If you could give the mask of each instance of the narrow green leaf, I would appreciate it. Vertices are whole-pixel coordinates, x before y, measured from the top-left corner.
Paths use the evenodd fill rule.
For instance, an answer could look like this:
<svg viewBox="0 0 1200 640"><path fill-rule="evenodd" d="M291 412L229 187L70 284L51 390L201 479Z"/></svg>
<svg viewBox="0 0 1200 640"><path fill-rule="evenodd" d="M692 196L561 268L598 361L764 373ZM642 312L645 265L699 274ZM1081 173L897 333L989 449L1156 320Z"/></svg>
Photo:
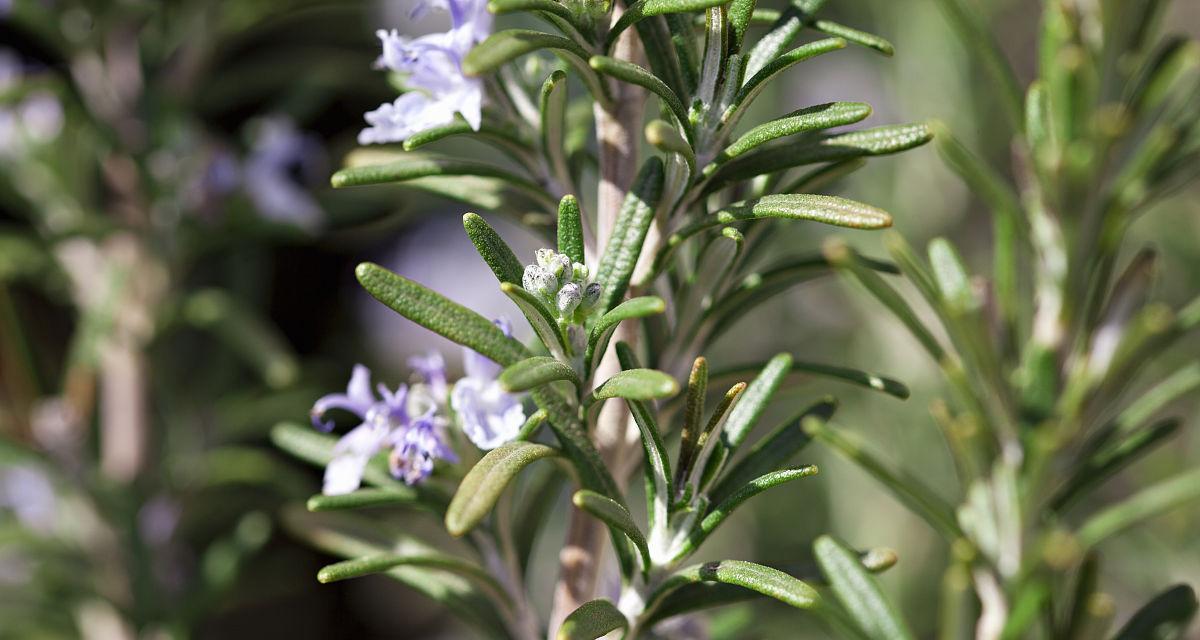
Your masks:
<svg viewBox="0 0 1200 640"><path fill-rule="evenodd" d="M858 554L853 552L829 536L821 536L814 542L814 554L834 593L853 620L874 640L912 640L914 636L899 614L885 597L874 577L862 567Z"/></svg>
<svg viewBox="0 0 1200 640"><path fill-rule="evenodd" d="M600 317L593 326L590 332L585 362L590 363L591 369L598 365L598 361L607 349L608 343L615 328L621 322L646 317L663 313L666 307L665 302L660 298L653 296L643 296L624 301Z"/></svg>
<svg viewBox="0 0 1200 640"><path fill-rule="evenodd" d="M595 308L605 312L613 308L624 296L641 251L661 195L664 175L662 161L653 156L644 163L618 214L611 236L598 265L595 280L602 285L601 297Z"/></svg>
<svg viewBox="0 0 1200 640"><path fill-rule="evenodd" d="M859 466L887 488L895 497L924 519L936 530L950 540L956 539L962 535L950 505L934 493L918 479L893 472L874 454L864 448L862 444L819 420L805 420L802 424L804 430Z"/></svg>
<svg viewBox="0 0 1200 640"><path fill-rule="evenodd" d="M800 609L813 609L821 606L821 599L817 591L804 582L779 570L749 562L734 560L724 560L694 565L680 570L666 579L647 599L646 611L650 613L672 592L687 585L703 582L714 582L739 586Z"/></svg>
<svg viewBox="0 0 1200 640"><path fill-rule="evenodd" d="M538 431L548 418L548 413L544 410L539 409L527 418L525 422L519 430L515 440L522 441L532 441L535 437Z"/></svg>
<svg viewBox="0 0 1200 640"><path fill-rule="evenodd" d="M661 151L680 155L687 164L690 173L694 174L696 170L696 160L694 151L685 138L681 135L676 127L663 120L653 120L646 126L644 133L648 142Z"/></svg>
<svg viewBox="0 0 1200 640"><path fill-rule="evenodd" d="M501 385L507 392L514 393L523 392L539 386L553 382L562 381L569 382L577 386L582 384L576 372L568 365L554 358L545 356L535 356L513 364L503 370L498 379Z"/></svg>
<svg viewBox="0 0 1200 640"><path fill-rule="evenodd" d="M582 486L616 499L622 496L616 484L587 433L582 428L578 409L569 405L563 396L544 387L532 390L531 395L538 407L546 412L551 427L562 448L564 454L570 459Z"/></svg>
<svg viewBox="0 0 1200 640"><path fill-rule="evenodd" d="M950 168L956 172L971 188L997 215L1010 216L1020 216L1022 209L1019 197L1005 179L994 169L973 153L954 137L945 123L934 121L930 125L936 149Z"/></svg>
<svg viewBox="0 0 1200 640"><path fill-rule="evenodd" d="M504 64L526 54L545 49L564 51L585 62L589 56L581 46L572 40L560 36L524 29L511 29L494 33L471 50L463 60L462 67L464 73L469 76L479 76L496 70Z"/></svg>
<svg viewBox="0 0 1200 640"><path fill-rule="evenodd" d="M595 640L617 630L623 630L627 628L628 622L623 614L608 599L596 599L585 603L567 616L555 637L559 640Z"/></svg>
<svg viewBox="0 0 1200 640"><path fill-rule="evenodd" d="M1195 593L1190 586L1181 584L1172 587L1156 596L1137 611L1134 615L1114 636L1114 640L1182 640L1187 632L1189 626L1197 611L1198 605Z"/></svg>
<svg viewBox="0 0 1200 640"><path fill-rule="evenodd" d="M686 110L679 98L667 85L647 70L633 63L605 56L594 56L589 59L589 65L598 72L615 78L622 81L642 87L659 97L675 116L680 126L690 137L690 124Z"/></svg>
<svg viewBox="0 0 1200 640"><path fill-rule="evenodd" d="M756 0L733 0L729 3L728 16L731 28L731 42L730 47L732 51L737 52L741 51L743 45L745 33L754 17L756 4Z"/></svg>
<svg viewBox="0 0 1200 640"><path fill-rule="evenodd" d="M488 452L464 477L446 513L445 522L448 532L455 536L462 536L474 528L491 510L505 488L524 467L539 459L559 455L558 450L548 446L526 442L510 442Z"/></svg>
<svg viewBox="0 0 1200 640"><path fill-rule="evenodd" d="M933 138L925 124L908 124L887 126L863 130L827 137L816 142L802 146L778 144L759 149L729 162L713 173L705 192L712 192L727 184L814 163L832 162L867 156L876 156L893 154L921 146Z"/></svg>
<svg viewBox="0 0 1200 640"><path fill-rule="evenodd" d="M385 163L348 167L338 171L331 177L331 186L339 188L410 181L428 177L467 176L498 179L521 190L541 202L553 202L541 186L526 178L500 168L481 162L466 160L418 156Z"/></svg>
<svg viewBox="0 0 1200 640"><path fill-rule="evenodd" d="M545 303L534 294L527 291L518 284L503 282L500 287L502 292L518 306L541 341L555 358L565 361L569 359L570 352L567 341L554 316Z"/></svg>
<svg viewBox="0 0 1200 640"><path fill-rule="evenodd" d="M639 430L645 457L644 468L647 478L647 511L651 532L657 524L667 522L669 508L673 493L672 475L670 461L658 425L649 409L642 402L627 400L627 404Z"/></svg>
<svg viewBox="0 0 1200 640"><path fill-rule="evenodd" d="M552 14L576 27L575 17L567 6L553 0L489 0L487 4L487 10L494 15L502 15L510 13L541 11ZM585 31L577 27L582 35Z"/></svg>
<svg viewBox="0 0 1200 640"><path fill-rule="evenodd" d="M1123 501L1104 509L1088 518L1078 532L1080 543L1086 548L1092 547L1110 536L1190 501L1200 497L1200 467L1179 474L1169 479L1147 487Z"/></svg>
<svg viewBox="0 0 1200 640"><path fill-rule="evenodd" d="M810 194L776 194L732 204L676 231L667 239L666 246L655 257L655 272L664 268L675 250L690 237L711 227L752 220L778 219L815 221L836 226L863 229L876 229L890 227L893 219L887 212L865 204L833 196Z"/></svg>
<svg viewBox="0 0 1200 640"><path fill-rule="evenodd" d="M1165 406L1182 396L1200 387L1200 362L1190 362L1162 379L1132 402L1113 421L1117 433L1128 433L1144 423Z"/></svg>
<svg viewBox="0 0 1200 640"><path fill-rule="evenodd" d="M507 366L527 356L527 351L519 342L507 336L490 321L467 308L455 303L415 282L393 273L373 263L361 263L356 267L355 274L361 285L375 298L408 319L456 343L466 346L503 366Z"/></svg>
<svg viewBox="0 0 1200 640"><path fill-rule="evenodd" d="M637 22L636 28L646 59L653 74L664 82L676 96L686 103L694 88L689 82L681 65L680 51L676 44L676 38L686 37L684 32L675 33L667 19L673 16L652 16ZM688 72L695 73L694 69Z"/></svg>
<svg viewBox="0 0 1200 640"><path fill-rule="evenodd" d="M463 224L468 236L485 262L500 281L519 285L522 280L523 266L511 249L491 226L481 217L474 213L466 213L463 218Z"/></svg>
<svg viewBox="0 0 1200 640"><path fill-rule="evenodd" d="M609 32L605 48L606 51L610 49L617 38L625 29L647 17L666 14L691 12L704 10L723 4L729 0L638 0L627 8Z"/></svg>
<svg viewBox="0 0 1200 640"><path fill-rule="evenodd" d="M759 477L786 466L793 457L812 440L805 425L810 422L818 422L822 424L830 419L837 408L837 401L831 397L827 397L785 421L764 437L736 464L725 474L709 492L711 503L718 504L722 503Z"/></svg>
<svg viewBox="0 0 1200 640"><path fill-rule="evenodd" d="M591 404L596 401L614 398L622 398L630 400L652 400L670 397L679 392L679 385L672 377L663 372L649 369L634 369L618 372L594 390L585 404Z"/></svg>
<svg viewBox="0 0 1200 640"><path fill-rule="evenodd" d="M808 193L827 190L839 180L857 171L866 165L866 158L855 158L853 159L825 164L803 173L794 180L778 189L776 193Z"/></svg>
<svg viewBox="0 0 1200 640"><path fill-rule="evenodd" d="M846 40L839 38L828 38L797 47L758 67L752 53L746 72L750 77L742 86L729 106L722 115L721 121L724 127L732 129L753 101L766 87L769 82L785 70L800 62L819 55L845 48Z"/></svg>
<svg viewBox="0 0 1200 640"><path fill-rule="evenodd" d="M280 515L284 526L292 535L326 553L347 558L387 554L432 555L440 553L436 548L406 535L390 536L385 540L380 537L378 523L345 513L312 514L299 509L284 509ZM428 567L401 564L387 571L386 575L438 603L475 628L484 638L507 637L507 627L499 613L500 599L496 598L462 575Z"/></svg>
<svg viewBox="0 0 1200 640"><path fill-rule="evenodd" d="M738 382L729 389L713 413L699 437L693 457L679 460L680 476L678 482L688 482L689 488L683 490L692 495L698 495L706 481L703 473L720 443L720 436L730 413L730 409L734 407L747 386L746 382Z"/></svg>
<svg viewBox="0 0 1200 640"><path fill-rule="evenodd" d="M560 187L565 190L573 187L574 182L565 146L566 126L566 110L568 102L567 74L561 70L554 70L543 84L539 95L540 117L541 148ZM559 203L559 239L561 244L564 230L562 226L564 213L570 218L572 207L577 215L579 210L578 203L573 196L567 195ZM579 247L583 247L581 223L572 228L568 226L565 230L568 235L566 239L572 240L572 232L578 232ZM570 253L574 262L584 263L582 258L577 259Z"/></svg>
<svg viewBox="0 0 1200 640"><path fill-rule="evenodd" d="M681 434L675 481L678 494L672 499L678 499L683 489L682 485L686 482L688 471L695 457L703 420L705 399L707 393L708 371L707 360L703 357L696 357L688 378L687 389Z"/></svg>
<svg viewBox="0 0 1200 640"><path fill-rule="evenodd" d="M894 47L891 42L879 36L859 30L828 20L815 20L808 26L829 36L838 37L850 42L872 49L886 56L892 56L894 52Z"/></svg>
<svg viewBox="0 0 1200 640"><path fill-rule="evenodd" d="M320 494L310 497L307 502L308 510L314 512L397 505L419 505L415 491L402 491L389 488L385 489L361 489L347 494L337 495L324 495Z"/></svg>
<svg viewBox="0 0 1200 640"><path fill-rule="evenodd" d="M968 52L973 55L979 56L986 71L991 77L992 82L988 83L999 91L1000 104L1009 120L1010 125L1019 130L1022 122L1022 93L1014 72L988 25L988 21L966 0L938 0L938 4Z"/></svg>
<svg viewBox="0 0 1200 640"><path fill-rule="evenodd" d="M540 50L549 50L574 67L596 100L607 103L609 98L603 86L587 63L589 53L575 41L565 37L524 29L511 29L494 33L471 50L463 60L462 67L464 74L471 76L480 76L495 71L503 65L521 56Z"/></svg>
<svg viewBox="0 0 1200 640"><path fill-rule="evenodd" d="M718 527L744 502L770 488L798 479L818 474L818 468L814 465L794 468L775 471L763 475L742 486L717 505L710 508L703 518L689 535L687 542L677 557L685 557L699 547L707 537Z"/></svg>
<svg viewBox="0 0 1200 640"><path fill-rule="evenodd" d="M1061 625L1063 627L1059 632L1064 640L1084 640L1097 634L1087 634L1086 630L1089 625L1090 619L1095 617L1092 612L1097 594L1097 586L1099 575L1099 554L1094 550L1085 555L1076 573L1074 591L1071 597L1070 609L1068 615Z"/></svg>
<svg viewBox="0 0 1200 640"><path fill-rule="evenodd" d="M829 262L850 275L895 315L918 340L935 361L942 362L946 352L938 341L904 299L876 273L866 266L856 252L843 241L835 238L826 242L822 250Z"/></svg>
<svg viewBox="0 0 1200 640"><path fill-rule="evenodd" d="M868 117L872 111L870 106L865 103L855 102L835 102L799 109L786 115L753 128L731 143L722 151L715 163L704 169L706 175L715 170L717 165L748 152L771 141L803 132L826 129L858 122Z"/></svg>
<svg viewBox="0 0 1200 640"><path fill-rule="evenodd" d="M1182 423L1179 419L1170 418L1158 422L1146 428L1133 432L1129 436L1098 451L1083 463L1056 493L1050 504L1053 511L1061 511L1067 508L1075 501L1175 434Z"/></svg>
<svg viewBox="0 0 1200 640"><path fill-rule="evenodd" d="M502 150L515 158L519 158L531 148L530 143L520 138L512 127L498 127L484 122L477 131L459 114L451 123L437 126L415 133L404 141L403 146L404 151L414 151L426 145L454 136L463 135L474 136Z"/></svg>
<svg viewBox="0 0 1200 640"><path fill-rule="evenodd" d="M481 567L475 564L451 555L439 553L426 553L424 554L383 554L360 557L325 566L317 574L318 581L324 584L385 572L400 566L412 566L436 568L463 575L484 585L497 595L504 595L504 590L494 577Z"/></svg>
<svg viewBox="0 0 1200 640"><path fill-rule="evenodd" d="M753 429L793 364L793 357L787 353L779 353L770 359L762 368L760 373L748 386L737 405L732 410L721 436L722 444L733 454Z"/></svg>
<svg viewBox="0 0 1200 640"><path fill-rule="evenodd" d="M706 313L706 319L713 323L708 340L710 344L731 327L743 316L767 300L797 285L835 272L831 263L823 254L789 257L762 269L746 274L741 281L710 308ZM859 261L868 268L889 273L895 273L895 267L887 263L859 257Z"/></svg>
<svg viewBox="0 0 1200 640"><path fill-rule="evenodd" d="M569 256L573 263L585 263L582 216L578 201L573 195L565 195L560 202L558 211L557 238L558 251Z"/></svg>
<svg viewBox="0 0 1200 640"><path fill-rule="evenodd" d="M665 23L670 34L670 42L675 52L675 56L678 61L682 83L677 95L684 96L693 96L699 84L699 54L696 47L697 41L696 33L690 16L678 14L665 14L662 18ZM660 73L659 75L665 78L669 85L671 79L664 76Z"/></svg>
<svg viewBox="0 0 1200 640"><path fill-rule="evenodd" d="M933 277L941 293L941 298L954 314L973 312L980 308L982 301L978 299L970 281L970 277L956 249L944 237L931 240L928 247L929 258Z"/></svg>
<svg viewBox="0 0 1200 640"><path fill-rule="evenodd" d="M622 533L632 541L638 550L642 558L642 566L647 569L650 565L650 559L648 547L644 536L633 520L626 507L611 499L589 490L584 489L576 492L572 499L575 506L587 512L602 521L610 527Z"/></svg>

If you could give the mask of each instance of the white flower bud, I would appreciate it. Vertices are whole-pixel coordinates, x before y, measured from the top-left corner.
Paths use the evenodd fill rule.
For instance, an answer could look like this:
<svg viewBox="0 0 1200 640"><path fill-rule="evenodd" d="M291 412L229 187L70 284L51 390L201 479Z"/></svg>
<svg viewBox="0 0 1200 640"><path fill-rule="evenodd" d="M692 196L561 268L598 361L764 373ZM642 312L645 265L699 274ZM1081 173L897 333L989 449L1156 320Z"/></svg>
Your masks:
<svg viewBox="0 0 1200 640"><path fill-rule="evenodd" d="M559 280L560 284L565 284L572 280L571 260L564 254L555 254L550 270Z"/></svg>
<svg viewBox="0 0 1200 640"><path fill-rule="evenodd" d="M583 300L583 290L577 283L568 283L559 290L557 298L557 307L561 315L565 318L569 318L574 311Z"/></svg>
<svg viewBox="0 0 1200 640"><path fill-rule="evenodd" d="M556 252L551 249L546 248L542 248L535 251L536 264L550 271Z"/></svg>
<svg viewBox="0 0 1200 640"><path fill-rule="evenodd" d="M583 298L581 306L586 310L592 308L598 301L602 291L602 286L598 283L594 282L587 285L583 292Z"/></svg>
<svg viewBox="0 0 1200 640"><path fill-rule="evenodd" d="M558 289L558 281L556 277L545 269L537 265L528 265L523 273L522 284L526 291L538 295L547 300L552 300Z"/></svg>
<svg viewBox="0 0 1200 640"><path fill-rule="evenodd" d="M590 269L585 265L581 263L572 263L572 277L574 281L581 283L586 283L590 277Z"/></svg>

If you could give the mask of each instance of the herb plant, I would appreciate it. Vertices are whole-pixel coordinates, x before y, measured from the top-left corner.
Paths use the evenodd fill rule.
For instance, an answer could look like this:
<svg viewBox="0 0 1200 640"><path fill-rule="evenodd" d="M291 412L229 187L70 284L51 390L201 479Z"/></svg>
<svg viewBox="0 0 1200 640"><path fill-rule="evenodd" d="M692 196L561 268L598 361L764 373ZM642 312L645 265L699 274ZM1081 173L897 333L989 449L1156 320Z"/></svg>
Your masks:
<svg viewBox="0 0 1200 640"><path fill-rule="evenodd" d="M1180 37L1154 41L1155 24L1167 3L1093 3L1047 0L1042 18L1037 79L1023 92L979 13L964 0L941 0L940 4L989 77L1013 133L1011 178L964 147L943 127L935 127L938 150L987 207L992 217L994 266L989 277L972 276L952 243L941 237L930 242L926 262L896 233L886 239L892 258L941 326L929 326L901 294L843 241L827 243L825 257L893 313L942 370L951 398L932 407L961 480L957 505L945 501L900 462L898 469L836 428L813 422L808 432L865 469L950 543L953 556L945 578L942 638L1105 638L1114 613L1113 601L1099 581L1100 544L1110 536L1200 495L1200 475L1193 469L1136 490L1113 504L1095 499L1097 488L1177 433L1182 419L1162 416L1169 404L1200 389L1200 365L1193 355L1178 363L1170 348L1200 323L1200 297L1175 310L1151 298L1157 254L1150 248L1122 254L1129 227L1154 203L1195 177L1200 156L1197 103L1200 92L1200 50L1196 41ZM1120 639L1182 637L1198 606L1192 587L1176 584L1148 603L1115 633Z"/></svg>
<svg viewBox="0 0 1200 640"><path fill-rule="evenodd" d="M630 638L666 633L675 616L757 594L815 613L818 620L850 636L889 634L897 618L864 619L852 609L883 598L870 575L896 561L888 550L855 551L828 537L815 544L821 572L798 576L741 559L696 561L705 539L744 502L764 490L816 474L816 467L794 464L795 455L833 414L837 401L822 398L756 442L746 442L773 396L791 372L827 376L903 398L908 390L895 380L781 354L759 367L710 369L702 353L750 308L797 283L832 271L826 255L788 255L777 262L761 264L774 225L803 220L856 229L887 228L892 216L877 207L816 192L875 157L923 145L932 136L922 123L832 132L868 118L870 106L852 101L805 106L757 124L743 121L755 99L792 66L853 44L892 54L884 39L820 18L821 1L798 0L781 12L756 9L752 1L643 0L625 5L569 0L452 0L416 3L413 13L448 9L452 28L411 40L382 29L380 63L406 92L367 114L360 144L401 143L402 147L356 149L331 181L338 188L399 182L514 217L543 232L548 247L519 258L482 216L465 214L465 232L537 338L529 345L513 339L508 321L486 318L413 281L368 262L356 267L357 280L372 296L409 320L464 346L467 376L450 385L437 353L413 363L416 383L372 391L366 369L356 369L346 392L325 396L313 408L313 424L323 431L335 427L335 408L355 413L357 426L338 438L286 423L273 432L277 445L326 469L325 490L287 518L292 532L347 560L322 569L322 582L384 572L445 605L487 637L597 638L616 631ZM530 553L537 531L549 517L568 519L550 617L541 617L526 582L540 559ZM439 519L460 544L430 538L364 507L406 506ZM500 151L497 163L427 151L450 136L468 136ZM493 15L537 17L547 28L493 30ZM645 521L632 506L628 482L640 470L645 489ZM574 507L568 514L551 510L565 484ZM889 263L863 260L866 270L895 271ZM819 37L798 45L802 33Z"/></svg>

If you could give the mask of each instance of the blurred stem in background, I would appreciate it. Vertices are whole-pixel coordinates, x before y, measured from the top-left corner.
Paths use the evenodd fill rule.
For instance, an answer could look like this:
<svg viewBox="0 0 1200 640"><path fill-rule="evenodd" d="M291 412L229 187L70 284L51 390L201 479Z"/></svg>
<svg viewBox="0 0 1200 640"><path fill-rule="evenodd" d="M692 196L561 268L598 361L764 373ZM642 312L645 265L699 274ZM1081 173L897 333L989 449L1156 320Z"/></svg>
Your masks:
<svg viewBox="0 0 1200 640"><path fill-rule="evenodd" d="M989 20L966 0L940 0L939 4L984 73L1014 132L1011 180L959 143L945 126L934 127L938 150L992 213L994 268L990 279L970 275L954 245L941 237L929 243L927 263L896 233L888 237L888 250L941 326L930 327L906 300L844 243L829 242L825 255L900 319L945 374L953 403L935 405L934 414L954 457L962 485L957 507L942 500L916 477L899 472L832 426L819 426L812 434L875 476L950 542L953 556L945 580L944 637L957 637L971 618L976 638L1086 638L1103 634L1112 617L1112 602L1097 579L1098 545L1109 536L1200 496L1194 470L1152 485L1106 507L1092 495L1101 484L1176 433L1180 420L1154 418L1200 384L1194 373L1197 360L1172 358L1171 346L1200 325L1200 297L1176 310L1149 300L1157 254L1143 248L1119 270L1121 244L1131 224L1155 202L1196 178L1200 161L1200 45L1193 39L1152 37L1165 3L1045 1L1037 78L1024 94L987 25ZM1118 634L1119 638L1181 636L1197 609L1191 588L1177 586L1149 604ZM967 575L974 587L974 598L962 597Z"/></svg>

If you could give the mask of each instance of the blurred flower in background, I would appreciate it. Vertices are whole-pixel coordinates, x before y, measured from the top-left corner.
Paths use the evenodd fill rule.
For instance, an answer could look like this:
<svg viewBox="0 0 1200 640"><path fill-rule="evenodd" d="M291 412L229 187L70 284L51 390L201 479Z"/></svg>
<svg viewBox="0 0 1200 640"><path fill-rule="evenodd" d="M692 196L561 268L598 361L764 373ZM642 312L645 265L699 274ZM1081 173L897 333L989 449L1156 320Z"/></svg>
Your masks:
<svg viewBox="0 0 1200 640"><path fill-rule="evenodd" d="M483 80L477 77L467 77L462 70L463 59L473 46L491 34L492 18L485 0L417 0L409 17L418 18L432 8L450 12L451 26L448 32L428 34L410 40L394 30L381 30L377 32L383 52L378 62L379 66L401 75L407 91L393 102L384 104L364 116L370 126L358 135L359 144L402 142L414 133L452 122L456 113L461 115L474 130L478 130L482 120Z"/></svg>

